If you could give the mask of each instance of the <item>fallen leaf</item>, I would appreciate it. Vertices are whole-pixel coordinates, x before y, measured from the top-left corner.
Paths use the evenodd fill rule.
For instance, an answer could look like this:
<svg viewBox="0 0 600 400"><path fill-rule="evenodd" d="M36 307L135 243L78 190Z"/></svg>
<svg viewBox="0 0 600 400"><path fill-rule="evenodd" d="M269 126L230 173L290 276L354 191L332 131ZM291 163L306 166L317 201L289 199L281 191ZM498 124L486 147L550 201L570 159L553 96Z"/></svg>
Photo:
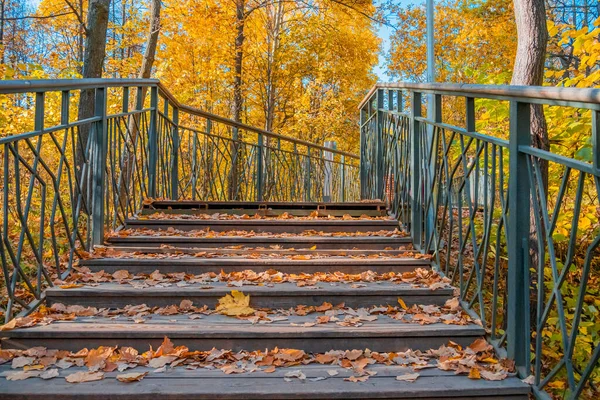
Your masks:
<svg viewBox="0 0 600 400"><path fill-rule="evenodd" d="M294 370L287 372L284 376L284 380L288 382L290 382L293 380L290 378L296 378L302 381L304 381L306 378L305 374L300 370Z"/></svg>
<svg viewBox="0 0 600 400"><path fill-rule="evenodd" d="M154 368L158 368L162 367L178 358L176 357L178 356L160 356L162 357L155 358L151 360L148 364L149 367Z"/></svg>
<svg viewBox="0 0 600 400"><path fill-rule="evenodd" d="M38 376L41 378L45 380L54 378L59 376L59 372L58 369L50 369L45 371L44 371Z"/></svg>
<svg viewBox="0 0 600 400"><path fill-rule="evenodd" d="M365 375L363 376L358 376L360 377L355 376L351 376L348 378L344 378L344 381L348 381L356 383L359 382L364 382L368 380L370 376L369 375Z"/></svg>
<svg viewBox="0 0 600 400"><path fill-rule="evenodd" d="M14 381L23 380L33 377L38 377L41 373L41 371L17 371L19 372L14 372L6 374L6 379L10 381Z"/></svg>
<svg viewBox="0 0 600 400"><path fill-rule="evenodd" d="M339 372L336 370L327 370L328 375L331 376L335 376L339 375Z"/></svg>
<svg viewBox="0 0 600 400"><path fill-rule="evenodd" d="M70 383L78 383L94 381L101 380L105 377L103 372L96 372L82 371L75 373L71 374L65 377L65 380Z"/></svg>
<svg viewBox="0 0 600 400"><path fill-rule="evenodd" d="M396 380L399 381L413 382L417 380L417 378L421 375L418 373L411 373L413 374L408 373L410 374L399 375L401 376L396 376Z"/></svg>
<svg viewBox="0 0 600 400"><path fill-rule="evenodd" d="M229 294L219 299L218 305L216 311L222 314L230 316L242 316L254 314L255 310L249 306L250 302L250 296L245 296L242 292L234 290Z"/></svg>
<svg viewBox="0 0 600 400"><path fill-rule="evenodd" d="M17 321L17 319L12 319L12 320L5 324L1 326L0 327L0 331L6 331L10 330L15 329Z"/></svg>
<svg viewBox="0 0 600 400"><path fill-rule="evenodd" d="M131 382L140 381L149 373L147 372L131 372L133 373L121 374L116 376L116 379L120 381L121 382Z"/></svg>
<svg viewBox="0 0 600 400"><path fill-rule="evenodd" d="M69 284L58 286L62 289L68 289L79 288L84 286L83 284L73 283Z"/></svg>
<svg viewBox="0 0 600 400"><path fill-rule="evenodd" d="M403 300L402 298L398 297L398 302L402 309L407 310L408 310L408 308L406 304Z"/></svg>
<svg viewBox="0 0 600 400"><path fill-rule="evenodd" d="M498 372L493 372L485 370L482 370L480 374L480 375L483 379L491 381L495 381L504 380L508 376L506 372L502 371Z"/></svg>
<svg viewBox="0 0 600 400"><path fill-rule="evenodd" d="M476 368L471 368L468 377L469 379L473 379L476 380L481 379L481 375L479 370Z"/></svg>

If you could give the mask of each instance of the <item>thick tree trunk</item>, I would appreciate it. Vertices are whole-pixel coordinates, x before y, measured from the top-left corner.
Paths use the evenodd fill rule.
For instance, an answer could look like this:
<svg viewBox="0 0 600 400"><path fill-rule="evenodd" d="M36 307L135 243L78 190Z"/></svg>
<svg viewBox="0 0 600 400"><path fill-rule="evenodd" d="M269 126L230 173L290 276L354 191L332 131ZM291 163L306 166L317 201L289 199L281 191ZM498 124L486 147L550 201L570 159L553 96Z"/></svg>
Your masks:
<svg viewBox="0 0 600 400"><path fill-rule="evenodd" d="M542 85L548 38L544 0L514 0L514 5L518 37L518 46L512 80L512 85ZM542 105L532 105L531 112L531 137L533 146L545 150L549 150L549 142L546 122ZM530 230L529 244L530 248L530 264L532 268L544 268L540 264L544 262L539 256L538 235L544 235L542 228L535 225L535 216L533 207L531 207ZM548 162L538 159L542 173L543 188L540 188L543 193L547 193L548 183ZM532 328L535 329L535 314L537 298L532 288L531 295L531 312ZM543 282L532 282L531 286L543 285ZM535 279L536 274L532 274L530 278Z"/></svg>
<svg viewBox="0 0 600 400"><path fill-rule="evenodd" d="M245 37L244 31L245 29L245 21L246 17L245 10L245 0L236 0L236 36L235 41L234 78L233 115L233 119L237 122L241 122L241 114L243 105L242 88L243 59L244 53L243 48Z"/></svg>
<svg viewBox="0 0 600 400"><path fill-rule="evenodd" d="M129 188L134 170L135 157L139 131L140 115L136 114L129 119L128 126L128 136L126 146L123 153L121 173L119 181L119 196L120 206L126 211L128 199ZM161 0L151 0L151 12L150 27L147 39L144 55L138 77L144 79L150 78L155 58L157 45L161 26L160 23ZM147 88L145 87L136 93L136 104L143 104L147 93Z"/></svg>
<svg viewBox="0 0 600 400"><path fill-rule="evenodd" d="M90 0L89 4L87 24L86 32L87 32L84 55L83 70L83 78L101 78L106 50L106 40L109 12L110 0ZM94 116L95 98L95 94L94 90L82 90L80 96L78 114L79 121ZM84 162L84 150L87 144L90 130L88 125L81 125L79 135L76 164L80 170Z"/></svg>
<svg viewBox="0 0 600 400"><path fill-rule="evenodd" d="M236 0L236 36L234 46L235 53L234 58L234 74L233 97L233 119L237 122L241 122L241 115L243 107L242 84L243 86L243 60L244 52L243 47L245 39L245 34L244 34L246 18L247 17L245 0ZM237 200L239 191L239 170L240 154L239 141L242 140L241 134L236 129L233 134L230 150L231 161L228 194L229 200Z"/></svg>
<svg viewBox="0 0 600 400"><path fill-rule="evenodd" d="M515 13L518 36L518 45L512 80L512 85L542 85L543 81L548 37L546 22L546 16L544 0L514 0ZM542 106L533 106L532 111L532 141L535 146L541 149L549 149L549 145L546 122Z"/></svg>

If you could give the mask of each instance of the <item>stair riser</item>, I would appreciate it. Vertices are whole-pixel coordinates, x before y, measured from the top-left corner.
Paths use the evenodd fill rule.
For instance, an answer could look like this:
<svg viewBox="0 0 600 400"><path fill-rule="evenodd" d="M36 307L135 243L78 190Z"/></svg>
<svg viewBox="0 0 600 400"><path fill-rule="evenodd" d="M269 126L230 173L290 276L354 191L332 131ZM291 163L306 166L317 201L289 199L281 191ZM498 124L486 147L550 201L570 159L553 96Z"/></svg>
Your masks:
<svg viewBox="0 0 600 400"><path fill-rule="evenodd" d="M200 307L206 305L212 309L216 308L218 299L231 292L216 293L211 296L186 295L172 296L145 296L141 294L137 296L102 296L76 293L62 296L57 296L50 293L46 297L48 304L61 303L67 305L74 305L91 306L99 308L122 308L128 305L145 304L151 307L163 307L181 303L182 300L191 300L195 306ZM319 306L326 302L336 305L343 303L348 307L354 308L391 305L397 306L398 296L384 295L363 296L341 295L333 296L325 295L303 296L263 296L256 294L251 294L251 305L255 308L288 309L298 305ZM400 296L407 305L415 304L424 305L442 305L451 298L451 294L444 295ZM244 291L244 287L231 289Z"/></svg>
<svg viewBox="0 0 600 400"><path fill-rule="evenodd" d="M345 213L357 218L362 215L377 216L386 215L386 208L384 203L357 203L353 204L345 203L304 203L270 202L265 203L249 202L207 202L185 201L178 202L168 201L156 201L151 205L145 205L142 211L144 214L155 212L195 214L210 214L219 213L243 215L253 215L258 213L260 215L275 216L280 215L286 212L291 215L301 216L305 216L309 215L315 211L319 211L321 216L333 215L342 217Z"/></svg>
<svg viewBox="0 0 600 400"><path fill-rule="evenodd" d="M119 392L108 394L103 394L97 384L94 388L98 388L99 391L85 396L90 399L99 400L156 400L159 392L161 400L253 400L282 399L281 395L277 393L273 395L262 393L259 394L252 391L252 388L247 388L245 392L236 393L235 395L225 393L225 389L221 394L211 393L207 395L201 394L180 394L170 395L163 392L160 384L157 385L152 382L144 382L145 386L153 387L156 393L150 394L127 393ZM410 397L400 397L375 394L366 398L362 392L359 396L354 396L343 393L343 396L333 396L329 393L322 394L312 390L309 395L303 394L299 394L296 396L284 396L288 399L308 399L315 400L320 399L324 400L339 399L354 399L369 400L373 399L405 400ZM4 395L3 399L10 400L80 400L83 395L78 393L62 393L58 395L47 393L42 394L28 393L23 395L12 393ZM429 400L529 400L529 395L508 395L496 396L492 395L460 397L448 394L448 393L442 397L435 396L435 397L420 395L419 398ZM186 384L185 380L179 380L179 383ZM92 385L97 382L93 382L85 385Z"/></svg>
<svg viewBox="0 0 600 400"><path fill-rule="evenodd" d="M330 350L366 349L379 352L399 352L411 349L424 351L446 345L450 340L462 346L467 346L480 336L470 336L442 335L430 337L351 337L353 333L348 333L348 337L325 337L321 338L303 337L241 337L237 338L227 337L212 337L208 335L201 337L190 337L173 334L167 336L177 345L185 345L191 350L207 351L213 348L237 351L245 350L249 351L271 349L276 347L285 348L301 349L307 352L326 352ZM133 337L119 337L115 334L105 337L98 333L93 336L79 334L73 337L61 332L59 337L6 338L2 340L2 348L24 349L39 346L55 349L78 351L84 348L96 348L100 346L128 346L136 348L140 352L147 351L151 345L155 350L161 344L166 334L155 337L143 337L142 333Z"/></svg>
<svg viewBox="0 0 600 400"><path fill-rule="evenodd" d="M183 231L200 230L210 228L211 231L220 232L235 230L253 231L259 233L267 232L279 234L280 233L301 233L307 230L315 230L329 233L336 232L364 232L385 230L392 231L397 228L397 223L393 222L389 223L382 223L382 221L374 221L370 223L329 223L326 221L303 221L303 223L288 222L280 223L237 221L176 221L161 222L148 220L140 220L136 221L128 221L125 228L144 228L158 230L172 228Z"/></svg>
<svg viewBox="0 0 600 400"><path fill-rule="evenodd" d="M292 273L341 272L351 274L357 274L370 270L377 273L395 272L399 273L412 271L416 268L431 268L430 263L424 262L404 263L388 260L377 262L373 260L355 260L346 263L336 262L329 262L325 259L301 261L289 260L282 262L277 260L247 259L236 260L218 259L199 259L194 262L179 262L175 260L116 260L109 262L102 260L89 260L80 264L87 267L94 272L102 270L111 274L118 270L126 269L132 274L144 273L149 274L158 269L161 273L170 273L183 272L196 275L211 272L218 272L222 270L227 273L250 269L256 272L262 272L272 269L285 273Z"/></svg>
<svg viewBox="0 0 600 400"><path fill-rule="evenodd" d="M305 240L297 240L290 238L274 238L264 237L242 238L223 237L214 239L171 237L166 236L158 237L138 237L130 236L121 238L109 238L108 243L113 246L142 247L159 247L164 244L168 245L195 248L221 248L229 246L260 247L269 247L273 245L281 246L281 248L307 249L316 246L321 250L340 250L357 248L371 250L384 250L388 248L397 249L410 243L409 238L389 238L369 240L344 239L332 240L325 240L306 237Z"/></svg>

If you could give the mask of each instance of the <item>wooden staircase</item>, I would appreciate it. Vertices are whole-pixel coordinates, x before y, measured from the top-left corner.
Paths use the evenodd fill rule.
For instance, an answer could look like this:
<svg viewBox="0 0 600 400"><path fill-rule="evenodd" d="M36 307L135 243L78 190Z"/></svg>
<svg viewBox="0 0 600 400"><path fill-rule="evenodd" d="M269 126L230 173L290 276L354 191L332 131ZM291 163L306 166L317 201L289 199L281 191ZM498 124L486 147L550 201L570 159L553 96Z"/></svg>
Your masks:
<svg viewBox="0 0 600 400"><path fill-rule="evenodd" d="M4 331L2 348L28 349L40 346L74 352L106 346L130 346L141 352L159 348L167 336L176 346L185 345L190 352L223 349L239 352L272 349L298 349L310 354L357 349L380 353L426 351L448 345L465 348L486 334L483 328L472 322L465 325L398 320L383 311L389 306L398 307L398 297L408 307L415 305L444 307L455 291L441 280L438 286L389 279L404 273L433 274L427 257L415 258L408 237L396 230L397 222L387 218L384 203L214 203L157 201L147 204L137 220L129 220L123 228L106 239L106 247L97 249L93 256L81 261L72 281L46 290L47 307L58 309L75 305L109 310L103 313ZM59 371L60 376L47 381L34 377L22 383L0 379L0 399L51 399L82 398L139 399L148 398L185 399L360 398L413 399L527 399L530 387L511 375L503 380L468 379L467 375L434 368L421 369L414 383L395 378L416 371L409 365L391 362L369 365L369 378L358 382L347 381L357 371L337 365L300 362L268 373L259 368L253 372L225 374L220 369L179 366L157 374L152 367L138 366L133 369L150 373L140 382L128 383L116 381L117 371L106 372L103 380L72 385L59 378L86 368L75 366ZM263 320L241 319L215 313L189 312L189 300L194 307L212 309L233 289L245 293L254 309L281 310L278 320L268 315ZM178 306L178 313L110 313L112 309L134 310L142 305L164 308ZM306 284L304 274L353 274L353 280L319 280ZM302 315L297 306L318 307L329 303L333 308ZM354 317L334 306L342 303L351 310L371 309ZM315 316L335 316L341 323L315 323ZM270 282L251 280L260 274L279 277ZM3 375L11 372L11 363L0 366ZM229 275L247 277L238 281L224 278ZM305 376L298 380L297 370Z"/></svg>

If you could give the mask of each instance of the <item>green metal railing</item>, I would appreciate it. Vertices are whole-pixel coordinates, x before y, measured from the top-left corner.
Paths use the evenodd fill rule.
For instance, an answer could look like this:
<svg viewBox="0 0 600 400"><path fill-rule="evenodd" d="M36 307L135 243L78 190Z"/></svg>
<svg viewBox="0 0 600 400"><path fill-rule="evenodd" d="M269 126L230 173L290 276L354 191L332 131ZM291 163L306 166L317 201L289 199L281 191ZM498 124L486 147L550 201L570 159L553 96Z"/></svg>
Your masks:
<svg viewBox="0 0 600 400"><path fill-rule="evenodd" d="M521 377L535 375L534 392L538 398L548 398L550 390L556 398L598 398L600 345L598 313L592 301L598 296L597 285L600 281L599 214L591 215L589 210L599 210L600 180L600 90L592 89L438 84L380 84L373 88L361 104L361 197L385 199L404 228L411 232L414 246L423 252L433 253L436 265L459 288L462 305L473 316L479 319L499 353L514 361ZM530 116L532 104L564 109L563 117L582 123L588 121L588 141L581 146L591 146L592 162L532 147ZM499 103L510 111L493 121L495 134L482 134L489 126L487 117ZM567 235L558 235L558 221L571 232ZM550 172L547 184L544 171L547 167Z"/></svg>
<svg viewBox="0 0 600 400"><path fill-rule="evenodd" d="M355 201L359 199L358 156L252 127L181 104L157 80L121 80L88 79L76 80L0 81L0 99L4 111L17 109L17 116L11 114L0 124L1 194L2 210L0 217L0 257L3 275L2 308L7 321L18 311L26 313L36 308L44 299L44 288L69 275L78 254L104 242L104 233L122 225L127 218L137 213L148 199L268 201ZM86 115L77 110L78 99L84 90L94 101L93 113Z"/></svg>

